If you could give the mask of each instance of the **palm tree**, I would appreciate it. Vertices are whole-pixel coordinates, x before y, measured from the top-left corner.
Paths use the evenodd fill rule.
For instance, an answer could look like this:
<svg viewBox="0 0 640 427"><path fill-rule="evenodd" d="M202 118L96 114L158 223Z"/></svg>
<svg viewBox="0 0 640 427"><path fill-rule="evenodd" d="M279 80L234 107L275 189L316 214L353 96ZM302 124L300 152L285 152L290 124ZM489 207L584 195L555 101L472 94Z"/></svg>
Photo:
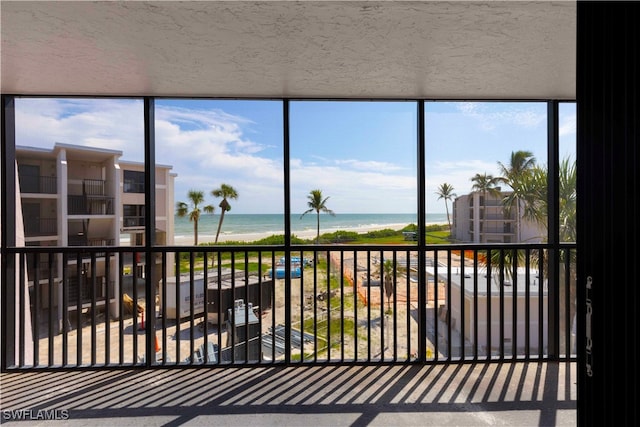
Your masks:
<svg viewBox="0 0 640 427"><path fill-rule="evenodd" d="M447 183L443 183L438 188L438 190L434 193L439 196L437 200L444 199L447 217L450 232L451 234L451 222L449 216L448 203L446 202L453 199L457 194L453 193L454 187Z"/></svg>
<svg viewBox="0 0 640 427"><path fill-rule="evenodd" d="M547 198L548 172L545 167L534 165L522 178L518 184L523 210L523 218L535 222L544 228L548 230L548 202ZM576 164L569 157L560 161L558 174L559 224L559 242L576 242ZM576 312L576 302L575 298L577 281L576 260L576 251L564 251L559 252L561 265L568 261L569 269L560 269L561 280L558 293L561 306L565 306L566 291L564 287L567 282L562 276L569 275L569 295L571 299L569 307L569 319L573 319ZM505 277L511 278L515 258L521 266L524 261L524 250L498 251L494 250L491 254L492 265L504 266ZM531 251L531 264L536 265L540 262L546 265L548 254L544 251ZM561 328L568 328L564 324L566 317L561 315L560 320ZM548 274L548 269L544 275Z"/></svg>
<svg viewBox="0 0 640 427"><path fill-rule="evenodd" d="M219 188L213 190L211 193L214 197L221 197L224 199L220 202L219 206L221 209L221 213L219 222L214 243L217 244L219 236L225 213L231 209L231 205L229 204L228 199L234 200L238 198L238 194L236 190L231 186L223 183Z"/></svg>
<svg viewBox="0 0 640 427"><path fill-rule="evenodd" d="M504 176L499 179L506 179L505 183L509 184L509 180L516 179L530 169L536 164L536 160L532 152L524 150L519 150L511 153L510 161L508 166L506 166L500 162L498 162L501 172Z"/></svg>
<svg viewBox="0 0 640 427"><path fill-rule="evenodd" d="M518 184L518 193L523 210L522 217L526 219L537 223L547 229L547 196L548 174L546 168L537 165L530 169L528 173L522 177Z"/></svg>
<svg viewBox="0 0 640 427"><path fill-rule="evenodd" d="M307 197L308 201L307 204L309 209L302 214L300 218L301 218L306 214L315 211L317 214L317 231L316 244L320 243L319 242L320 228L320 212L327 213L335 217L335 213L326 206L326 203L329 197L323 199L322 190L316 189L311 191Z"/></svg>
<svg viewBox="0 0 640 427"><path fill-rule="evenodd" d="M488 194L496 196L500 195L500 190L496 186L499 180L491 175L486 173L482 174L478 173L470 180L474 182L472 189L474 191L480 191L482 194L483 203L482 204L482 219L484 225L484 220L486 216L486 199Z"/></svg>
<svg viewBox="0 0 640 427"><path fill-rule="evenodd" d="M381 264L381 275L383 279L385 294L387 298L387 312L391 312L390 305L390 301L393 294L394 287L393 284L393 277L394 265L392 260L384 260L383 264Z"/></svg>
<svg viewBox="0 0 640 427"><path fill-rule="evenodd" d="M518 183L523 212L523 218L535 222L546 229L548 228L548 205L547 196L548 174L547 168L535 165ZM558 239L563 242L575 242L576 236L576 170L575 163L568 158L564 158L559 164L558 186L560 234Z"/></svg>
<svg viewBox="0 0 640 427"><path fill-rule="evenodd" d="M496 178L501 182L505 183L511 187L513 191L503 200L508 209L515 204L516 210L516 238L519 243L521 239L521 223L520 202L521 198L526 197L526 189L523 181L526 181L530 172L535 165L535 158L532 152L520 150L511 153L510 161L508 167L498 161L498 163L502 176Z"/></svg>
<svg viewBox="0 0 640 427"><path fill-rule="evenodd" d="M211 205L204 206L201 211L200 205L204 202L204 192L195 190L188 190L188 198L191 204L191 211L188 204L184 202L177 202L177 215L180 217L188 216L190 221L194 221L194 245L198 245L198 222L202 211L209 213L213 213L215 208Z"/></svg>
<svg viewBox="0 0 640 427"><path fill-rule="evenodd" d="M560 225L559 230L560 234L559 239L563 242L576 242L577 233L576 226L576 206L577 200L576 187L577 181L576 170L576 166L575 162L570 162L570 159L566 158L559 163L559 213Z"/></svg>

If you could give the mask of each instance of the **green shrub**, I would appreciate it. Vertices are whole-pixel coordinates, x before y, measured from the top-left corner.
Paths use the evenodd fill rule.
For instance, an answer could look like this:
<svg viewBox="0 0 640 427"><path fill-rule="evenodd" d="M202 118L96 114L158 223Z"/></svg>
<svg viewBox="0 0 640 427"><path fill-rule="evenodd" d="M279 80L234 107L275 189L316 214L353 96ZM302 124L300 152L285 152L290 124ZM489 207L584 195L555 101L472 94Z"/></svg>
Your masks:
<svg viewBox="0 0 640 427"><path fill-rule="evenodd" d="M388 237L401 236L403 232L390 229L382 229L384 230L380 230L370 231L365 233L362 235L366 238L383 238Z"/></svg>
<svg viewBox="0 0 640 427"><path fill-rule="evenodd" d="M338 243L353 242L357 240L361 236L357 232L345 231L339 230L332 233L325 233L320 236L320 241L323 243Z"/></svg>
<svg viewBox="0 0 640 427"><path fill-rule="evenodd" d="M427 232L444 231L448 231L448 225L444 224L434 224L426 226L426 230Z"/></svg>
<svg viewBox="0 0 640 427"><path fill-rule="evenodd" d="M412 223L406 226L402 229L399 231L404 232L416 232L418 231L418 227L417 225Z"/></svg>

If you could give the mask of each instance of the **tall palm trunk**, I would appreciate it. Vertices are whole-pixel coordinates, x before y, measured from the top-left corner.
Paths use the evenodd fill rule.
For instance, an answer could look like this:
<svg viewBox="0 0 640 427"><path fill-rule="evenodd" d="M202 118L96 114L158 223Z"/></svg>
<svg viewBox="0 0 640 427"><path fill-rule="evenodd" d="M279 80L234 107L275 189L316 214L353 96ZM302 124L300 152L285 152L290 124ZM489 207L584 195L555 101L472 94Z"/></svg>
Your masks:
<svg viewBox="0 0 640 427"><path fill-rule="evenodd" d="M445 201L445 205L449 230L450 236L452 232L450 216L449 215L448 204L446 200Z"/></svg>
<svg viewBox="0 0 640 427"><path fill-rule="evenodd" d="M214 243L217 244L219 236L219 235L223 221L226 210L223 208L221 212L221 214L216 234L215 241Z"/></svg>

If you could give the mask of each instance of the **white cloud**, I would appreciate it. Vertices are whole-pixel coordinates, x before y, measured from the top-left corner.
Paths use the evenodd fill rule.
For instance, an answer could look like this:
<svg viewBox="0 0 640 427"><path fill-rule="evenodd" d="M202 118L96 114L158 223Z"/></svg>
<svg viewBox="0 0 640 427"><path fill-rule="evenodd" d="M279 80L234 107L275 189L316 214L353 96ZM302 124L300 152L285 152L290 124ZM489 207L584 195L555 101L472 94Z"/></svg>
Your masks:
<svg viewBox="0 0 640 427"><path fill-rule="evenodd" d="M445 182L453 186L455 194L459 196L470 193L473 183L470 179L477 173L483 174L486 173L495 176L499 176L499 171L496 163L479 160L464 160L466 161L436 162L427 166L427 183L426 187L427 207L427 212L435 212L444 211L444 202L438 199L435 194L439 186Z"/></svg>
<svg viewBox="0 0 640 427"><path fill-rule="evenodd" d="M175 171L178 175L176 182L176 198L187 191L187 187L196 187L204 190L207 194L223 182L232 185L238 192L240 197L233 205L236 212L278 212L282 210L282 202L276 207L272 207L274 199L282 200L282 164L278 161L259 154L269 148L246 138L243 126L253 123L244 118L228 114L218 110L205 111L160 107L156 122L156 152L159 162L173 165Z"/></svg>
<svg viewBox="0 0 640 427"><path fill-rule="evenodd" d="M488 103L466 102L456 104L458 111L477 120L483 130L490 131L503 124L509 123L526 128L532 128L537 126L546 121L546 114L524 106L516 107L510 104L503 103L499 104L504 106L509 105L509 109L503 109L496 111L491 108L494 104Z"/></svg>
<svg viewBox="0 0 640 427"><path fill-rule="evenodd" d="M322 190L324 195L330 197L329 207L335 211L344 213L377 212L414 212L416 208L416 179L413 173L405 175L391 175L382 170L363 172L353 168L344 168L337 165L323 166L309 165L297 159L291 163L291 192L292 212L306 211L306 197L310 191L317 188Z"/></svg>
<svg viewBox="0 0 640 427"><path fill-rule="evenodd" d="M16 102L16 140L18 145L32 146L50 148L57 142L85 146L99 147L135 153L130 159L138 161L143 158L144 133L142 120L142 102L135 100L107 99L58 99L34 98L19 98Z"/></svg>
<svg viewBox="0 0 640 427"><path fill-rule="evenodd" d="M217 110L197 110L159 105L155 110L156 156L158 164L171 165L177 176L175 183L175 200L184 200L189 189L203 190L209 203L217 203L209 192L224 182L235 187L240 196L232 205L235 213L263 213L282 212L284 201L282 150L276 147L265 145L253 139L256 134L247 131L254 123L247 119ZM106 148L123 151L123 160L144 161L143 103L138 100L76 100L24 99L16 110L18 144L51 148L55 142ZM306 211L306 196L311 189L320 188L330 199L330 208L338 212L415 212L417 200L415 171L387 161L364 161L356 159L314 159L313 163L293 157L290 161L292 212ZM459 193L470 188L470 177L477 172L492 172L497 165L479 161L465 162L437 163L428 167L427 199L429 212L444 211L444 206L437 203L433 194L440 183L449 181ZM472 104L468 110L473 113L475 109Z"/></svg>
<svg viewBox="0 0 640 427"><path fill-rule="evenodd" d="M400 166L392 163L387 162L371 161L364 161L353 159L347 159L343 160L336 160L335 163L339 166L345 166L356 170L367 171L381 171L390 172L394 171L405 170L406 168Z"/></svg>
<svg viewBox="0 0 640 427"><path fill-rule="evenodd" d="M573 114L562 117L562 121L559 126L559 135L562 136L576 134L576 114Z"/></svg>

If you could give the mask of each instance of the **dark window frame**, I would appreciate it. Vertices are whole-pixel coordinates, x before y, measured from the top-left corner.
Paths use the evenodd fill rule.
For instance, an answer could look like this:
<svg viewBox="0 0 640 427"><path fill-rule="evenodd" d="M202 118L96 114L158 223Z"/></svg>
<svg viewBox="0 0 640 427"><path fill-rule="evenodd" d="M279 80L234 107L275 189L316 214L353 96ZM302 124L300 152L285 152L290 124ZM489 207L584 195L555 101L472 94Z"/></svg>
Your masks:
<svg viewBox="0 0 640 427"><path fill-rule="evenodd" d="M145 194L145 172L141 171L123 170L123 193L130 193Z"/></svg>

